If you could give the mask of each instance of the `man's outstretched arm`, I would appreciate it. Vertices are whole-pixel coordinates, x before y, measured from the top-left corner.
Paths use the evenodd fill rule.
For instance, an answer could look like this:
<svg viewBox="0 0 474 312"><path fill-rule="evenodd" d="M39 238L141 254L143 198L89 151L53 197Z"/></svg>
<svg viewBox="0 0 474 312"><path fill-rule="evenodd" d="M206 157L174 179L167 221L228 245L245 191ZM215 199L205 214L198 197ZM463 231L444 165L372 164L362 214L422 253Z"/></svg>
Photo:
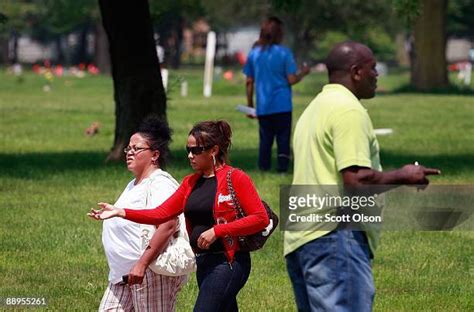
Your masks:
<svg viewBox="0 0 474 312"><path fill-rule="evenodd" d="M345 186L352 187L367 185L387 185L387 188L382 188L383 192L400 185L428 185L430 180L426 179L428 175L438 175L442 172L439 169L427 168L423 166L410 164L394 170L385 172L379 171L364 167L352 166L341 170L343 181Z"/></svg>

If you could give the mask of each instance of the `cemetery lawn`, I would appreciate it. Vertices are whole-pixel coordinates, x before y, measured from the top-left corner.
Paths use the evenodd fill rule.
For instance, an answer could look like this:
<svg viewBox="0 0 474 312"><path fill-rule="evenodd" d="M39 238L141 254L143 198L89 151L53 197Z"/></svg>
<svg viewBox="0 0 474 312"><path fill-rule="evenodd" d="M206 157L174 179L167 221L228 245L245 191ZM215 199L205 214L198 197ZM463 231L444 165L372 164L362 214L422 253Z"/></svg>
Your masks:
<svg viewBox="0 0 474 312"><path fill-rule="evenodd" d="M25 73L21 81L2 70L0 74L0 189L2 217L0 223L0 270L1 274L0 297L45 297L51 310L96 311L107 283L108 269L101 241L101 223L88 219L85 213L99 201L114 202L132 177L123 164L103 164L113 141L114 129L114 108L111 78L106 76L87 77L82 79L70 77L54 78L51 92L42 91L46 80L29 72ZM451 94L436 95L407 93L399 94L392 91L408 81L407 72L380 78L379 87L383 92L371 100L362 101L371 116L375 128L393 128L393 135L379 137L383 169L389 170L414 161L442 170L442 176L430 178L433 184L474 184L474 101L472 96ZM384 233L373 264L376 291L374 311L474 311L474 232L427 232L401 231ZM260 173L256 166L258 147L258 123L235 111L235 105L245 104L245 80L237 70L233 81L217 80L214 85L214 95L208 99L202 97L202 72L194 69L170 72L168 120L174 131L172 150L173 156L167 169L178 181L191 172L184 149L187 133L195 122L208 119L227 119L234 132L231 154L232 164L245 170L252 178L261 196L277 210L279 205L279 185L291 183L292 174ZM238 297L241 311L295 311L294 299L282 252L282 234L278 229L263 250L252 254L253 267L249 281ZM326 79L323 74L313 74L293 89L294 105L293 120L295 124L303 109L320 90ZM194 275L179 295L177 311L191 311L198 291L196 282ZM84 131L94 120L101 123L99 135L86 138ZM184 79L189 83L189 95L184 98L179 95L179 84Z"/></svg>

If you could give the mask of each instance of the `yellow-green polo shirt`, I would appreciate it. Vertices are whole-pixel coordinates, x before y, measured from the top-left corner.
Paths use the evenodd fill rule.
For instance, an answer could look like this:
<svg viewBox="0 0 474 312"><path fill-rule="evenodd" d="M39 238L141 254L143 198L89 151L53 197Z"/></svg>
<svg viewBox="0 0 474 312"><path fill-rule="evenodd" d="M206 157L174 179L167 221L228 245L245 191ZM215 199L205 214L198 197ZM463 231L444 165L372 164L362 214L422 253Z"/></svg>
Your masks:
<svg viewBox="0 0 474 312"><path fill-rule="evenodd" d="M340 171L351 166L357 166L366 167L382 171L379 155L379 147L370 118L366 110L350 90L339 84L329 84L324 86L322 91L317 95L300 116L295 128L293 141L294 157L294 170L293 185L343 185ZM284 255L289 254L301 246L328 233L327 224L325 230L305 231L285 231L284 236ZM366 232L371 249L373 253L379 240L379 230L371 227L366 227Z"/></svg>

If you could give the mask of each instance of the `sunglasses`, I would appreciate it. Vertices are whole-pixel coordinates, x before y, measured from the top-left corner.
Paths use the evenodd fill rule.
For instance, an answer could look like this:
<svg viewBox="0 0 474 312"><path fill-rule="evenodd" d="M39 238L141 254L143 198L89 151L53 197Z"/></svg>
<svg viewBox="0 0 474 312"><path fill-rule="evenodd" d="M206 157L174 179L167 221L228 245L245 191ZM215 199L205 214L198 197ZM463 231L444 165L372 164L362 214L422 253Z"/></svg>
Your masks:
<svg viewBox="0 0 474 312"><path fill-rule="evenodd" d="M206 150L210 149L213 146L186 146L186 150L188 154L191 153L194 155L199 155L203 153Z"/></svg>

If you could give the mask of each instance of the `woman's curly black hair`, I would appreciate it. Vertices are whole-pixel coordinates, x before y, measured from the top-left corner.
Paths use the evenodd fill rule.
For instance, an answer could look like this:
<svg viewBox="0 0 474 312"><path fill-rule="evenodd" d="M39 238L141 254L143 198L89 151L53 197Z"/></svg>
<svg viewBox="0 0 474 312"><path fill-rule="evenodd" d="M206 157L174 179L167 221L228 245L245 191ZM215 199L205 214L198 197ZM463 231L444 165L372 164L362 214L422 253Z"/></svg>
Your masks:
<svg viewBox="0 0 474 312"><path fill-rule="evenodd" d="M166 120L155 115L150 115L144 119L141 123L138 128L137 133L141 134L148 142L152 150L158 150L160 154L158 159L158 163L160 168L165 168L168 159L170 155L169 145L172 141L171 136L173 131L169 126Z"/></svg>

